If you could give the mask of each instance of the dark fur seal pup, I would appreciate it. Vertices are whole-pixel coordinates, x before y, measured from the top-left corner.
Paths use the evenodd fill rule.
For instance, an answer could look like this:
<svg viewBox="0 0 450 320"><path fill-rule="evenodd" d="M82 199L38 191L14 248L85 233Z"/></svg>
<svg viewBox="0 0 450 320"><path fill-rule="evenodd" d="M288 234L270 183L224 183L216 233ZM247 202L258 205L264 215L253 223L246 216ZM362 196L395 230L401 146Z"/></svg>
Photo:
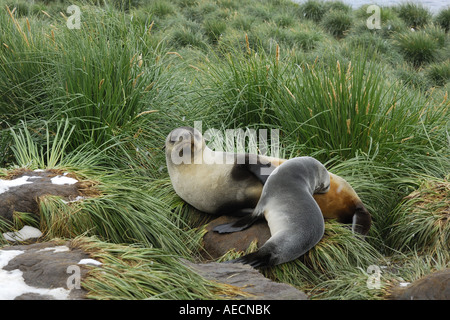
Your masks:
<svg viewBox="0 0 450 320"><path fill-rule="evenodd" d="M173 130L167 137L165 147L167 167L174 190L184 201L201 211L212 214L234 214L251 213L255 207L261 195L262 190L270 172L287 160L258 155L238 154L214 151L207 147L201 133L196 129L189 127L181 127ZM330 191L324 194L314 194L314 198L321 209L324 218L331 218L343 223L351 223L354 231L364 235L369 231L371 223L371 216L354 190L344 179L329 172L331 182ZM262 169L266 171L261 175Z"/></svg>
<svg viewBox="0 0 450 320"><path fill-rule="evenodd" d="M299 157L288 160L272 172L264 186L260 200L252 214L243 218L232 224L225 224L217 226L214 230L220 233L232 232L242 230L250 226L255 221L263 217L267 220L271 235L270 239L257 251L232 261L248 264L254 267L277 265L291 261L301 256L313 247L322 239L324 232L324 219L320 209L313 197L313 193L325 193L329 191L330 185L330 175L324 166L314 158L308 157Z"/></svg>

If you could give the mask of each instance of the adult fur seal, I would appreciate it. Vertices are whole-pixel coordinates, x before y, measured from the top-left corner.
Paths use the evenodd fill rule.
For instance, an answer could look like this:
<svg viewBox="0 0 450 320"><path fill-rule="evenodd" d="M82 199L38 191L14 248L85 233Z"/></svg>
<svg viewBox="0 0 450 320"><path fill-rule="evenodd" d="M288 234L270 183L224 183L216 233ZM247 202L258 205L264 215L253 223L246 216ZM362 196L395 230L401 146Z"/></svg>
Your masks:
<svg viewBox="0 0 450 320"><path fill-rule="evenodd" d="M243 218L232 224L225 224L217 226L214 230L220 233L232 232L245 229L258 219L265 217L270 230L271 236L268 241L257 251L232 261L248 264L254 267L276 265L291 261L299 257L316 245L324 235L324 219L320 209L313 197L313 193L327 193L330 188L330 175L323 165L315 159L310 157L299 157L288 160L272 172L263 188L261 197L252 214Z"/></svg>
<svg viewBox="0 0 450 320"><path fill-rule="evenodd" d="M207 147L202 135L198 130L190 127L175 128L167 137L165 147L167 166L171 181L175 191L183 200L199 210L211 214L234 214L251 213L257 204L269 173L287 160L259 155L241 154L214 151ZM324 218L331 218L343 223L351 223L354 231L365 235L369 231L371 223L371 216L354 190L344 179L329 172L331 182L330 191L324 194L314 194L314 198L321 209ZM267 170L262 174L262 169Z"/></svg>
<svg viewBox="0 0 450 320"><path fill-rule="evenodd" d="M242 209L255 207L260 197L264 183L268 175L261 175L261 168L266 168L271 172L275 167L268 161L262 162L260 155L238 154L223 152L216 152L207 147L201 133L196 129L189 127L182 127L173 130L166 139L166 162L171 181L175 191L182 199L201 211L212 214L232 214Z"/></svg>

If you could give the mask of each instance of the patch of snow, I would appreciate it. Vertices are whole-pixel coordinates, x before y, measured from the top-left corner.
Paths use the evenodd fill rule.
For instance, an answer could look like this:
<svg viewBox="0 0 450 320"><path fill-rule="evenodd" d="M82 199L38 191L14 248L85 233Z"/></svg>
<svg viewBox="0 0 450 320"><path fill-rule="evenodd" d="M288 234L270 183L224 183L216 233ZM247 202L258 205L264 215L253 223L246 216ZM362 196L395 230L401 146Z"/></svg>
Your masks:
<svg viewBox="0 0 450 320"><path fill-rule="evenodd" d="M1 194L9 190L9 189L13 187L17 187L25 184L29 184L34 183L30 181L26 181L31 177L27 176L22 176L22 177L12 180L4 180L0 179L0 194Z"/></svg>
<svg viewBox="0 0 450 320"><path fill-rule="evenodd" d="M63 176L55 176L57 177L53 177L51 180L53 184L61 185L70 184L74 184L78 182L77 180L69 177Z"/></svg>
<svg viewBox="0 0 450 320"><path fill-rule="evenodd" d="M86 199L86 197L82 196L78 196L73 200L68 201L61 199L62 202L66 204L79 201Z"/></svg>
<svg viewBox="0 0 450 320"><path fill-rule="evenodd" d="M7 265L8 265L9 261L21 254L25 252L22 250L0 250L0 270Z"/></svg>
<svg viewBox="0 0 450 320"><path fill-rule="evenodd" d="M42 249L41 249L37 252L48 251L54 251L54 253L63 252L71 251L70 250L70 248L66 246L56 246L54 247L49 247Z"/></svg>
<svg viewBox="0 0 450 320"><path fill-rule="evenodd" d="M83 260L79 260L81 261L77 263L80 264L85 264L98 265L96 266L102 265L102 263L94 259L81 259Z"/></svg>
<svg viewBox="0 0 450 320"><path fill-rule="evenodd" d="M30 226L24 226L21 230L14 232L9 232L3 233L3 237L8 241L25 241L29 239L38 238L42 236L42 232L38 229Z"/></svg>
<svg viewBox="0 0 450 320"><path fill-rule="evenodd" d="M401 287L406 287L411 284L408 282L400 282L399 285Z"/></svg>
<svg viewBox="0 0 450 320"><path fill-rule="evenodd" d="M35 293L43 295L48 295L52 296L56 299L61 300L67 299L71 291L63 288L48 289L32 287L25 283L23 276L23 272L18 269L7 271L3 269L12 259L25 252L21 250L0 250L0 300L11 300L25 293Z"/></svg>

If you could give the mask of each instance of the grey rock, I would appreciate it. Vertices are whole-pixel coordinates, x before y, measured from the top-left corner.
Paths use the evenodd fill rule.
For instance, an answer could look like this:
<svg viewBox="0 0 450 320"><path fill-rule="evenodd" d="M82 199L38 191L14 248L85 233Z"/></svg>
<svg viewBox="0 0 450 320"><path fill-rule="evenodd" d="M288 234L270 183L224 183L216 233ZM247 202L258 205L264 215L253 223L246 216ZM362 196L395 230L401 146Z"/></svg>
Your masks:
<svg viewBox="0 0 450 320"><path fill-rule="evenodd" d="M275 282L265 277L255 269L250 266L238 263L203 263L197 264L186 261L185 262L190 268L202 276L207 279L241 288L246 293L252 294L251 296L238 297L238 299L247 300L308 300L306 294L292 286L287 284Z"/></svg>
<svg viewBox="0 0 450 320"><path fill-rule="evenodd" d="M204 251L203 256L206 260L217 259L232 249L236 251L246 251L250 244L255 240L259 249L271 236L269 228L266 221L263 218L255 223L249 228L239 232L220 234L211 230L221 224L230 223L239 219L239 218L228 216L221 216L210 222L206 227L206 232L203 238L203 249Z"/></svg>
<svg viewBox="0 0 450 320"><path fill-rule="evenodd" d="M40 171L23 170L13 177L15 179L25 176L31 177L26 181L33 182L28 184L12 187L8 190L0 194L0 219L2 218L8 221L13 221L13 215L15 211L21 212L34 213L38 214L39 207L38 200L41 196L50 195L59 196L67 200L71 200L82 194L81 190L83 187L83 182L78 182L74 184L67 184L61 185L52 183L51 179L59 175L57 171L52 170Z"/></svg>
<svg viewBox="0 0 450 320"><path fill-rule="evenodd" d="M404 288L394 288L389 298L393 300L450 300L450 269L445 269L430 274L421 278Z"/></svg>
<svg viewBox="0 0 450 320"><path fill-rule="evenodd" d="M89 258L88 254L77 248L70 248L69 242L63 243L51 242L9 246L1 248L2 251L13 250L20 250L24 252L10 260L8 264L2 268L6 271L20 270L25 283L31 287L48 289L63 288L71 291L67 299L74 300L84 299L87 291L82 288L68 288L68 280L72 273L68 267L71 266L78 266L80 273L80 283L87 273L88 269L83 265L78 265L81 259ZM53 296L31 292L26 292L14 299L21 300L44 300L55 299ZM63 245L70 249L66 251L55 250L55 248L64 249Z"/></svg>

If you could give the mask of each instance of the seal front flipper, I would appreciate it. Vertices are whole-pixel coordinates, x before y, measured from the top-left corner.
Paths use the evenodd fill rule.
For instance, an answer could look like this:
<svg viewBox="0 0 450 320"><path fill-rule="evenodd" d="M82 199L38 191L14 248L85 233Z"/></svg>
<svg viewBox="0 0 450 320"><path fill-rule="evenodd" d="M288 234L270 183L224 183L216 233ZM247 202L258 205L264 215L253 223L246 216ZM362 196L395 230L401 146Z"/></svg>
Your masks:
<svg viewBox="0 0 450 320"><path fill-rule="evenodd" d="M248 215L232 223L223 224L219 225L214 228L213 227L213 231L220 233L231 233L241 231L246 229L250 227L253 223L257 221L261 217L251 214L253 215Z"/></svg>
<svg viewBox="0 0 450 320"><path fill-rule="evenodd" d="M230 262L235 263L240 263L247 264L255 268L260 267L264 267L272 265L271 258L272 256L270 252L266 253L262 253L261 251L257 251L244 256L230 261Z"/></svg>

